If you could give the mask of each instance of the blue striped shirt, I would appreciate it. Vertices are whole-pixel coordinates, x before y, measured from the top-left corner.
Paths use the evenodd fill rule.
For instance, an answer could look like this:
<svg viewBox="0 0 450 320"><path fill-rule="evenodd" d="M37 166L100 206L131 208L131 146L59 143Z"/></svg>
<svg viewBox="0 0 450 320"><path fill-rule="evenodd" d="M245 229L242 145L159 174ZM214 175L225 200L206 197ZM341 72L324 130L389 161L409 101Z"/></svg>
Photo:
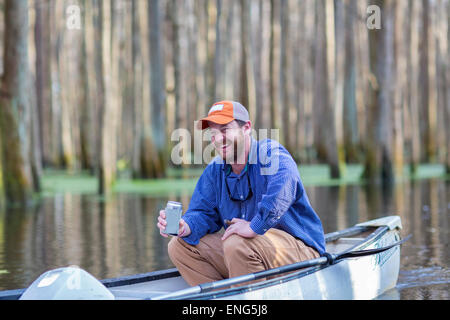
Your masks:
<svg viewBox="0 0 450 320"><path fill-rule="evenodd" d="M220 157L216 157L205 169L197 183L188 208L183 218L188 224L192 233L182 239L192 245L196 245L204 235L219 231L222 227L227 228L225 221L238 218L250 221L250 226L254 232L261 235L271 228L278 228L303 241L307 245L314 248L322 255L325 251L325 243L323 229L320 219L312 208L301 180L297 165L287 150L275 140L267 139L258 141L251 137L251 144L248 161L244 170L238 175L231 171L231 164L226 164Z"/></svg>

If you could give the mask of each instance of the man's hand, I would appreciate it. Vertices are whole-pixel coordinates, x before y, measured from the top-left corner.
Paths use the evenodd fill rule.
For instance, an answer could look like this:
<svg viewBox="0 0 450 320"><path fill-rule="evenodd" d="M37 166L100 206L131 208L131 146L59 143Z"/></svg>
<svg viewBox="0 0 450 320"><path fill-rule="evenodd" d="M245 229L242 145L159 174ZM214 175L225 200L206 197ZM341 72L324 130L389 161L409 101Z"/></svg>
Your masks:
<svg viewBox="0 0 450 320"><path fill-rule="evenodd" d="M258 234L253 231L250 227L250 222L242 219L234 218L229 223L230 225L226 230L222 237L222 241L223 240L227 239L230 235L235 234L237 234L243 237L248 238L252 238L258 235Z"/></svg>
<svg viewBox="0 0 450 320"><path fill-rule="evenodd" d="M165 210L160 210L160 212L157 225L160 230L160 235L167 238L168 234L162 232L164 231L167 224ZM181 218L179 224L178 237L183 237L188 236L191 232L189 225L182 219Z"/></svg>

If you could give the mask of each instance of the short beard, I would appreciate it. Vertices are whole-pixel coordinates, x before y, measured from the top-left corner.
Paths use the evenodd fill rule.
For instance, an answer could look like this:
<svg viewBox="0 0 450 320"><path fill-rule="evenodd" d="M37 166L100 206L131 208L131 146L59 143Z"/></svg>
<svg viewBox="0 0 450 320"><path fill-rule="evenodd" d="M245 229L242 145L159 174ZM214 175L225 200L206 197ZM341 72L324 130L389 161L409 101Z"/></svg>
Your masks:
<svg viewBox="0 0 450 320"><path fill-rule="evenodd" d="M226 163L231 164L245 164L245 135L244 138L241 143L238 143L238 140L236 139L233 140L230 147L227 148L228 153L222 154L222 158Z"/></svg>

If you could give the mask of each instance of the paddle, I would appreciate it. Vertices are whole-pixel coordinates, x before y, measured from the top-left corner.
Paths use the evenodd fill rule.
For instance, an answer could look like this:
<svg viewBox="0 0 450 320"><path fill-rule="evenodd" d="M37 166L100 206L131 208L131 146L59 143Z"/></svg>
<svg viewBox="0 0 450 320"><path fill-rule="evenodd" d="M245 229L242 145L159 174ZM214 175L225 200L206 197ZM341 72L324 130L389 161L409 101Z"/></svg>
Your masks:
<svg viewBox="0 0 450 320"><path fill-rule="evenodd" d="M327 253L326 255L319 258L313 259L262 271L227 279L202 284L192 287L152 298L152 300L169 299L181 298L182 297L194 294L209 292L216 289L238 284L284 273L310 267L331 264L333 264L342 259L353 258L376 254L390 249L401 244L409 239L412 235L411 234L401 240L385 247L372 249L351 251L340 254L331 254Z"/></svg>

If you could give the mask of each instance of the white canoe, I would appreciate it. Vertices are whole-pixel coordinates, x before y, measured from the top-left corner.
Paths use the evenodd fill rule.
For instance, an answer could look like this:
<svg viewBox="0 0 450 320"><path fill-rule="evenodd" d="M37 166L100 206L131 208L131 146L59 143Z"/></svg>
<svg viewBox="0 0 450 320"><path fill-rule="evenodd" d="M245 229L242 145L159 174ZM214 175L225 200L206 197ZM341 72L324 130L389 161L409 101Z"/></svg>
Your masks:
<svg viewBox="0 0 450 320"><path fill-rule="evenodd" d="M98 281L82 269L68 268L61 268L49 271L43 274L26 289L12 290L0 292L0 299L159 299L233 299L237 300L312 299L316 300L327 299L373 299L396 286L400 265L400 246L396 245L390 249L374 254L338 260L331 264L323 257L309 261L311 266L305 267L305 263L298 263L287 269L279 268L272 270L272 276L248 283L246 276L228 279L195 287L191 287L185 282L176 269L171 269ZM393 244L400 240L401 221L399 216L389 216L356 225L350 228L325 235L327 252L335 255L361 250L383 248Z"/></svg>

